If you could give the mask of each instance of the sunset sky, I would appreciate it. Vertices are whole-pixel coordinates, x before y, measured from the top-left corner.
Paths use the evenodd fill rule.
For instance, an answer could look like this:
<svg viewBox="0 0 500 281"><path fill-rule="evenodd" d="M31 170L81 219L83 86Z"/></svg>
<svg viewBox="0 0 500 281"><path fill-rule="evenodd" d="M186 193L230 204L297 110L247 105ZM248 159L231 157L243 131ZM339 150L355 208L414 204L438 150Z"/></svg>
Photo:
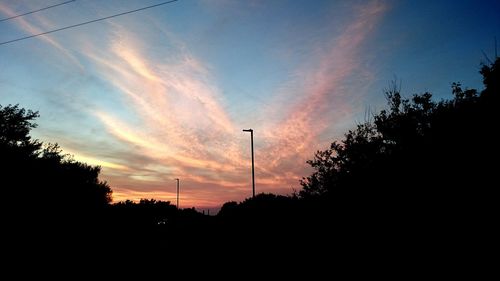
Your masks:
<svg viewBox="0 0 500 281"><path fill-rule="evenodd" d="M289 194L300 188L299 179L312 173L305 161L312 158L316 150L327 148L332 141L340 139L346 131L384 107L383 89L395 78L401 80L404 95L431 91L438 99L450 97L450 83L459 81L472 88L481 88L481 78L477 71L485 54L492 58L495 54L495 36L500 42L500 1L387 1L245 0L180 0L173 3L99 22L0 46L0 105L17 104L41 112L33 136L45 142L56 142L77 160L102 166L101 179L111 184L114 202L127 199L153 198L175 202L176 178L181 178L181 207L214 208L227 201L240 201L251 195L251 169L250 136L241 129L254 128L256 181L256 191ZM78 0L73 2L26 16L0 22L0 42L6 41L164 2L160 0ZM0 4L0 19L60 3L65 0L2 0Z"/></svg>

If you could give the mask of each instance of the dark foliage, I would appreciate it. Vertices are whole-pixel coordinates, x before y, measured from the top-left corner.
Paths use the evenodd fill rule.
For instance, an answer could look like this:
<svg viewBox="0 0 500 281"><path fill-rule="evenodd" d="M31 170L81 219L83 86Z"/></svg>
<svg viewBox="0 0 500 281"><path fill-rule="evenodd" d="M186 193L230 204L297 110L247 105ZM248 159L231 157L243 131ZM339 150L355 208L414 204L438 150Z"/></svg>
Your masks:
<svg viewBox="0 0 500 281"><path fill-rule="evenodd" d="M8 205L25 208L36 207L38 211L46 211L58 209L60 214L65 211L85 211L106 206L111 200L111 190L107 183L98 180L100 168L75 161L66 155L62 154L60 147L56 144L44 144L37 140L33 140L29 134L31 129L37 127L33 120L39 116L37 112L9 105L5 107L0 106L0 162L1 182L5 200Z"/></svg>
<svg viewBox="0 0 500 281"><path fill-rule="evenodd" d="M59 230L69 221L78 226L79 236L65 236L73 239L68 245L84 248L92 241L92 249L116 251L129 255L131 250L141 249L150 254L169 252L192 259L191 253L211 253L222 252L228 257L238 254L259 257L260 261L266 260L271 264L278 258L297 263L303 267L320 265L338 256L347 264L364 259L370 263L387 260L393 267L405 267L425 256L425 262L438 264L443 259L459 262L467 256L479 256L479 249L487 249L493 239L495 216L495 173L498 157L495 140L500 76L500 59L491 65L485 65L480 69L485 88L480 92L462 87L461 83L452 83L452 100L435 101L429 92L404 99L396 85L387 90L388 108L373 116L373 121L361 124L346 134L343 140L332 143L329 149L319 151L309 163L316 171L301 181L303 189L291 196L261 194L238 203L233 201L225 203L216 217L205 216L193 209L178 210L168 202L144 199L137 203L127 201L110 205L111 190L107 184L98 180L100 169L73 160L62 154L57 144L45 145L29 136L29 131L36 126L33 122L39 113L21 109L17 106L0 107L0 166L3 194L10 217L33 229L32 220L43 222L49 221ZM28 236L24 241L33 241L32 245L47 243ZM53 240L68 232L64 229Z"/></svg>
<svg viewBox="0 0 500 281"><path fill-rule="evenodd" d="M299 193L302 198L325 196L333 200L343 196L368 194L372 201L374 195L383 202L400 195L409 196L413 202L425 197L427 202L435 197L440 204L449 201L439 197L457 195L461 192L489 188L487 182L491 179L494 147L495 108L498 104L498 69L499 59L491 66L483 66L481 72L484 76L485 89L480 95L474 89L463 89L459 83L452 83L453 100L434 102L430 93L415 95L410 99L402 98L396 86L386 92L389 108L374 116L374 121L358 125L356 129L348 132L342 142L334 142L328 150L317 152L314 159L307 162L317 171L301 181L303 188Z"/></svg>
<svg viewBox="0 0 500 281"><path fill-rule="evenodd" d="M491 238L496 189L494 184L498 155L495 142L499 90L500 72L498 68L500 62L498 58L494 64L482 67L485 89L479 94L475 89L465 89L458 83L452 83L453 99L436 102L429 93L403 98L396 86L386 91L389 108L375 115L372 122L358 125L356 129L348 132L342 141L333 143L329 149L317 152L314 159L307 162L315 169L314 173L301 181L303 188L299 193L301 199L321 205L321 214L329 214L324 222L333 225L338 221L348 241L358 241L358 245L368 248L383 244L386 251L392 251L402 247L408 252L432 251L463 258L458 252L473 254L469 250L479 245L485 246Z"/></svg>
<svg viewBox="0 0 500 281"><path fill-rule="evenodd" d="M264 225L270 228L273 228L284 223L283 219L294 217L298 208L297 201L299 198L272 194L261 193L256 195L254 198L248 198L239 203L232 201L224 204L218 214L218 217L226 222L233 224L238 224L252 227L256 225L253 224Z"/></svg>
<svg viewBox="0 0 500 281"><path fill-rule="evenodd" d="M159 201L152 199L141 199L139 204L129 200L113 204L110 208L111 212L114 217L113 223L121 223L134 226L148 226L166 224L172 220L176 213L176 207L169 202Z"/></svg>

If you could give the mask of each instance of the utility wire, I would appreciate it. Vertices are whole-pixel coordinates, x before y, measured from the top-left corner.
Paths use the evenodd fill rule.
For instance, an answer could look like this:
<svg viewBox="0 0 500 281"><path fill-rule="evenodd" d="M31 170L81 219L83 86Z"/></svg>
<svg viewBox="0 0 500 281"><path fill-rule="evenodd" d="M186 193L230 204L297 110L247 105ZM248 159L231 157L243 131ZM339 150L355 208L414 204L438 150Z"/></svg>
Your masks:
<svg viewBox="0 0 500 281"><path fill-rule="evenodd" d="M32 11L17 15L2 19L0 19L0 23L1 22L9 20L20 17L38 12L52 8L66 4L77 1L75 0L70 0L72 1L68 1L50 6L36 10Z"/></svg>
<svg viewBox="0 0 500 281"><path fill-rule="evenodd" d="M153 5L133 10L113 15L81 23L68 26L48 31L37 34L32 35L15 39L7 41L1 42L0 45L3 45L23 40L35 37L52 33L81 26L100 21L128 14L152 8L171 3L179 1L177 0L171 0L169 1L168 1Z"/></svg>

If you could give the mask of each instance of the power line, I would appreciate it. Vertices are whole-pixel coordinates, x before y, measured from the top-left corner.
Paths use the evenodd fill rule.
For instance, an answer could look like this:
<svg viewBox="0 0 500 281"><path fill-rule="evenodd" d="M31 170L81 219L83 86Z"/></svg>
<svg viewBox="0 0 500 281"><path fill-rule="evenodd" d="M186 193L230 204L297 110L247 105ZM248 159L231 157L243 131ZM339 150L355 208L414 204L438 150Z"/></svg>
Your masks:
<svg viewBox="0 0 500 281"><path fill-rule="evenodd" d="M72 1L68 1L50 6L36 10L13 16L7 18L1 19L0 18L0 22L6 21L9 20L20 17L38 12L52 8L63 5L73 2L77 1L75 0L70 0Z"/></svg>
<svg viewBox="0 0 500 281"><path fill-rule="evenodd" d="M168 1L153 5L133 10L113 15L81 23L68 26L48 31L37 34L32 35L15 39L7 41L1 42L0 45L3 45L23 40L35 37L52 33L81 26L100 21L120 16L140 11L152 8L171 3L179 1L177 0L171 0L169 1Z"/></svg>

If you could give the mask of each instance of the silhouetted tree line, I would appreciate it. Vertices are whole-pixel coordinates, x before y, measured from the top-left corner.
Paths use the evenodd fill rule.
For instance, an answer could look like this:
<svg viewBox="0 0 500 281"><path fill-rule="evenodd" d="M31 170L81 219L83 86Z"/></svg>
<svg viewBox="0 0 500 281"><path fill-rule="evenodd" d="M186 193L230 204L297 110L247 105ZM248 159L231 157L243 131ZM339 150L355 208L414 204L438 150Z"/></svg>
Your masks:
<svg viewBox="0 0 500 281"><path fill-rule="evenodd" d="M179 246L178 241L184 240L190 235L195 235L195 237L201 237L201 233L205 232L209 218L193 208L179 209L169 201L160 201L153 199L141 199L138 203L128 200L121 202L110 204L106 210L101 213L101 218L98 222L100 231L113 238L113 242L118 246L114 247L114 251L121 251L126 250L130 255L130 251L146 253L150 254L160 250L174 249ZM95 223L92 227L96 227Z"/></svg>
<svg viewBox="0 0 500 281"><path fill-rule="evenodd" d="M290 220L297 220L300 212L298 197L294 196L289 196L277 195L269 193L257 194L254 198L248 198L239 203L234 201L226 202L222 207L218 213L218 218L234 226L251 228L264 226L270 229L290 223Z"/></svg>
<svg viewBox="0 0 500 281"><path fill-rule="evenodd" d="M39 116L38 112L23 109L16 105L9 105L4 107L0 105L0 181L5 205L15 208L36 209L31 218L39 216L45 216L42 211L47 210L55 210L59 213L71 212L75 211L82 212L90 211L107 205L111 200L112 191L107 183L97 179L101 168L76 161L69 156L61 153L60 147L56 144L45 144L38 140L32 138L29 134L31 129L37 127L33 120ZM57 213L52 213L50 217L42 218L46 220L52 218Z"/></svg>
<svg viewBox="0 0 500 281"><path fill-rule="evenodd" d="M66 225L69 220L88 234L83 241L102 238L100 233L105 233L122 243L138 242L139 246L186 251L187 246L231 249L233 239L249 241L248 251L265 249L286 250L296 247L318 250L334 249L346 253L377 253L398 248L409 252L432 245L450 253L467 250L468 244L463 243L472 239L481 245L492 232L496 194L495 174L499 157L495 138L498 125L496 113L499 103L500 59L488 65L483 65L480 71L483 77L484 90L466 89L459 83L452 83L453 99L434 101L430 92L403 98L395 82L386 92L388 108L373 115L372 119L347 132L343 140L333 142L327 150L316 152L314 159L307 161L316 171L301 180L302 190L289 196L259 194L242 202L225 202L216 218L205 216L193 209L178 210L168 202L144 199L137 203L128 201L111 204L111 188L98 179L100 168L78 162L63 154L57 144L45 144L30 137L29 131L37 125L32 122L39 113L10 105L0 108L0 180L4 205L9 211L3 215L22 223L51 221L57 226ZM96 244L104 247L108 240Z"/></svg>
<svg viewBox="0 0 500 281"><path fill-rule="evenodd" d="M108 208L107 214L109 218L107 223L118 226L152 228L150 227L162 228L160 227L167 228L177 227L189 221L194 221L205 216L193 208L179 209L169 201L160 201L153 199L142 199L138 202L135 202L128 200L111 204Z"/></svg>
<svg viewBox="0 0 500 281"><path fill-rule="evenodd" d="M358 125L356 129L348 132L342 141L332 143L329 149L317 152L314 159L307 162L315 169L314 173L301 181L302 189L299 193L300 197L306 199L321 197L327 199L329 204L348 207L355 206L359 210L371 209L372 214L382 214L386 217L408 216L421 218L424 214L432 216L440 216L451 210L455 213L470 214L486 207L483 203L488 200L487 195L492 194L497 155L495 141L497 118L499 87L499 62L498 58L492 65L482 65L481 72L485 88L481 93L474 89L465 89L458 83L452 83L453 100L433 101L430 93L415 95L411 98L403 98L395 84L386 92L389 108L373 116L373 121Z"/></svg>
<svg viewBox="0 0 500 281"><path fill-rule="evenodd" d="M496 175L498 156L496 136L498 124L497 113L499 106L500 59L482 67L480 71L483 77L484 90L480 92L474 89L463 88L459 82L451 85L453 98L449 100L434 101L430 93L417 94L408 99L403 97L397 84L393 83L386 93L388 108L373 115L372 119L347 132L343 140L333 142L327 150L316 152L314 159L307 162L316 171L301 180L302 189L292 196L260 195L240 203L228 202L224 204L218 216L223 225L229 228L242 225L251 227L244 229L254 234L267 230L266 237L272 236L272 230L284 230L290 234L299 236L303 247L334 249L343 253L376 253L402 251L408 253L439 249L449 255L457 254L457 258L477 245L485 246L492 237L496 200Z"/></svg>
<svg viewBox="0 0 500 281"><path fill-rule="evenodd" d="M168 202L144 199L137 203L128 201L111 204L112 190L106 182L99 180L100 167L76 161L69 155L64 154L57 144L44 143L30 136L30 131L37 126L34 120L39 116L38 112L24 109L16 105L0 106L0 185L2 189L2 203L3 211L0 223L8 240L16 241L24 249L33 249L39 247L49 247L72 250L93 249L105 249L109 242L105 237L113 237L115 242L136 243L141 240L160 241L159 235L167 236L175 229L192 229L194 224L201 224L203 215L192 208L179 210Z"/></svg>
<svg viewBox="0 0 500 281"><path fill-rule="evenodd" d="M128 200L121 202L115 203L112 208L114 212L119 213L128 223L133 224L143 224L150 225L164 223L168 222L168 219L171 219L176 211L176 207L169 202L171 201L158 201L154 199L141 199L138 203Z"/></svg>

